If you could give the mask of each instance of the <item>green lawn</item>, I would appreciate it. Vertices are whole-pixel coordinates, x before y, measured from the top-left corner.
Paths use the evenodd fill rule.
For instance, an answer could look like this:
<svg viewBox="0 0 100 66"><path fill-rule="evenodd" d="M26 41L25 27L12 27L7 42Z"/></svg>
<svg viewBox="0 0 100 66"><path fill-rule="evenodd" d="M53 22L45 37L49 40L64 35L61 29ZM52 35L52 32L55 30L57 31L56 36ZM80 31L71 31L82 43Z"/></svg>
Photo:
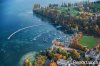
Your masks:
<svg viewBox="0 0 100 66"><path fill-rule="evenodd" d="M96 3L92 6L94 7L100 9L100 3Z"/></svg>
<svg viewBox="0 0 100 66"><path fill-rule="evenodd" d="M76 16L78 13L78 11L72 7L70 7L70 11L69 12L68 7L58 7L57 11L58 9L58 12L63 13L61 12L65 13L65 16L68 12L72 15L70 16Z"/></svg>
<svg viewBox="0 0 100 66"><path fill-rule="evenodd" d="M100 3L96 3L92 6L95 8L100 9ZM100 12L97 12L97 14L100 14Z"/></svg>
<svg viewBox="0 0 100 66"><path fill-rule="evenodd" d="M80 44L84 45L82 46L87 46L89 48L93 48L91 47L95 46L96 42L96 38L95 38L91 36L84 36L80 39L79 43L80 41Z"/></svg>

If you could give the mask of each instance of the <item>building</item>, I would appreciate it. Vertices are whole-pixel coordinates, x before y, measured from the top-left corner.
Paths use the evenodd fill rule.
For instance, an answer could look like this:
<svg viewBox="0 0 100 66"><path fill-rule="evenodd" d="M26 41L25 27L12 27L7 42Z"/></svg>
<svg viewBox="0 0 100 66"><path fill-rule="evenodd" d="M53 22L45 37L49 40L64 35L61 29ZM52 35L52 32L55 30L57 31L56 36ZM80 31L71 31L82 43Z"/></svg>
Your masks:
<svg viewBox="0 0 100 66"><path fill-rule="evenodd" d="M57 62L57 65L60 66L70 66L69 62L68 64L67 61L63 59L59 59Z"/></svg>
<svg viewBox="0 0 100 66"><path fill-rule="evenodd" d="M71 61L68 61L63 59L59 59L57 62L57 66L79 66L76 64L72 64Z"/></svg>
<svg viewBox="0 0 100 66"><path fill-rule="evenodd" d="M94 60L100 60L100 51L96 51L96 49L92 49L90 50L85 53L85 57L89 57Z"/></svg>

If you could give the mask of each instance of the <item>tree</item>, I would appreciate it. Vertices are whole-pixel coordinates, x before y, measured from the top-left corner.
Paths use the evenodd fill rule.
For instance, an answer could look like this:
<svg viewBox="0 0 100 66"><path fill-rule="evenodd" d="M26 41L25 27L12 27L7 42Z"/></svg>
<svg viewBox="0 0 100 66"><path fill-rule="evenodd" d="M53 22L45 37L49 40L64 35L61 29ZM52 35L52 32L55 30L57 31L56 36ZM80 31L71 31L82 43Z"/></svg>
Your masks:
<svg viewBox="0 0 100 66"><path fill-rule="evenodd" d="M97 51L100 51L100 46L99 44L96 48Z"/></svg>
<svg viewBox="0 0 100 66"><path fill-rule="evenodd" d="M78 66L86 66L86 64L81 64Z"/></svg>
<svg viewBox="0 0 100 66"><path fill-rule="evenodd" d="M59 48L57 50L58 53L64 56L66 56L66 59L69 55L70 54L66 51Z"/></svg>
<svg viewBox="0 0 100 66"><path fill-rule="evenodd" d="M63 59L66 60L68 58L65 56L63 56Z"/></svg>
<svg viewBox="0 0 100 66"><path fill-rule="evenodd" d="M32 66L32 63L31 63L29 58L26 58L24 62L24 65L22 66Z"/></svg>
<svg viewBox="0 0 100 66"><path fill-rule="evenodd" d="M52 51L50 54L51 58L54 58L54 53Z"/></svg>
<svg viewBox="0 0 100 66"><path fill-rule="evenodd" d="M85 57L85 61L89 61L91 59L89 57Z"/></svg>
<svg viewBox="0 0 100 66"><path fill-rule="evenodd" d="M73 59L78 60L80 59L80 53L76 52L78 51L74 49L72 51L72 55Z"/></svg>
<svg viewBox="0 0 100 66"><path fill-rule="evenodd" d="M40 8L40 4L34 4L34 8Z"/></svg>

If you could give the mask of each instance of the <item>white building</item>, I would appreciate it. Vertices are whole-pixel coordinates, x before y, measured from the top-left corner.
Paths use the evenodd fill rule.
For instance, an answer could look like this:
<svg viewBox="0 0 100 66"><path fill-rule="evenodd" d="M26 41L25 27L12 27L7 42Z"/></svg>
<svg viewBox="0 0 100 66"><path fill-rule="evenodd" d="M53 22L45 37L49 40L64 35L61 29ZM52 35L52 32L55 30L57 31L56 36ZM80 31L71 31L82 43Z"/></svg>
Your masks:
<svg viewBox="0 0 100 66"><path fill-rule="evenodd" d="M57 62L57 66L79 66L76 64L72 64L71 61L65 60L63 59L59 59Z"/></svg>
<svg viewBox="0 0 100 66"><path fill-rule="evenodd" d="M94 60L100 60L100 51L96 51L95 49L92 49L90 50L85 53L85 57L89 57L93 59Z"/></svg>

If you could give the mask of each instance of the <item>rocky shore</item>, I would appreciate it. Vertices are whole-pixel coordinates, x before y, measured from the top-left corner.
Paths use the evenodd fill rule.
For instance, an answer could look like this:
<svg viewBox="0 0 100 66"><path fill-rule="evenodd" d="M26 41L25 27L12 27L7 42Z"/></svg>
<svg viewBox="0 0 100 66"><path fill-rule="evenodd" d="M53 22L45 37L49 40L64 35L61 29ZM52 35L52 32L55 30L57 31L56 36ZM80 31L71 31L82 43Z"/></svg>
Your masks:
<svg viewBox="0 0 100 66"><path fill-rule="evenodd" d="M23 63L23 66L57 66L61 65L62 66L72 64L70 65L82 66L80 65L85 65L85 66L89 64L84 64L86 63L82 64L82 63L77 64L73 64L73 60L77 61L81 61L79 62L84 61L82 62L89 61L100 61L100 44L99 44L95 46L95 43L94 45L95 47L92 46L92 48L89 48L88 45L81 44L80 41L84 36L85 35L81 32L74 34L66 43L60 42L56 40L57 39L52 40L52 44L51 47L46 49L47 50L41 51L37 54L34 55L36 56L30 55L28 56L30 57L27 56ZM31 61L32 58L33 60L32 56L33 58L34 56L34 61ZM87 43L91 46L91 45L88 41ZM90 38L89 38L90 40L92 39ZM100 42L100 41L96 41L99 42ZM88 35L87 37L89 37ZM69 42L69 46L68 44ZM95 65L97 65L96 63Z"/></svg>

